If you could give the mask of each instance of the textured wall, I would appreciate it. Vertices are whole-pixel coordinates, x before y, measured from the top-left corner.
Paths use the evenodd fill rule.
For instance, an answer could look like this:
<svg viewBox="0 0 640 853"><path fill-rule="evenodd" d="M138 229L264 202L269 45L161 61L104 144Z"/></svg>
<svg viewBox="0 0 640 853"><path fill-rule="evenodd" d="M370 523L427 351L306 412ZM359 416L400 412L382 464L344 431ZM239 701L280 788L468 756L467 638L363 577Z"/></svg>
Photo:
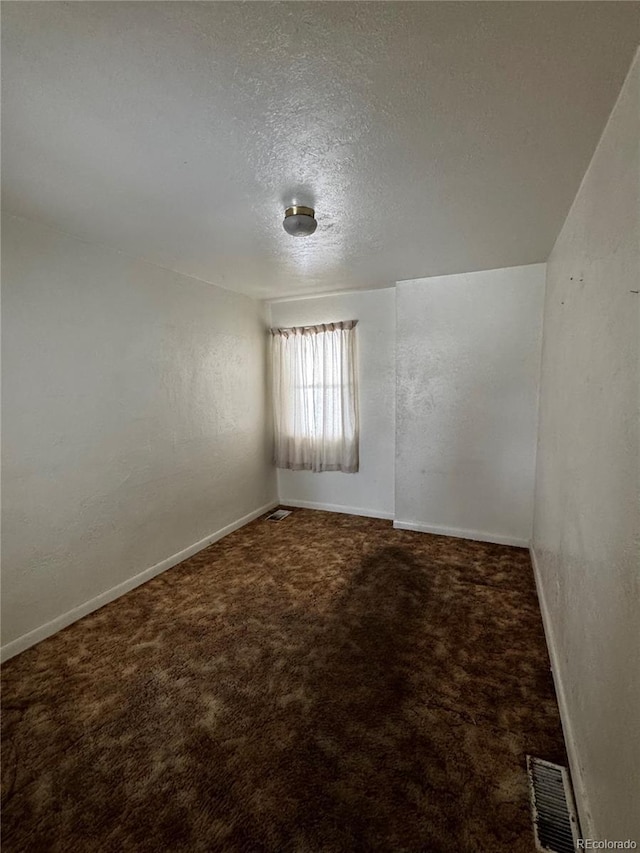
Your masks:
<svg viewBox="0 0 640 853"><path fill-rule="evenodd" d="M499 541L526 543L530 540L533 508L537 405L544 278L543 264L402 282L397 285L397 419L396 442L396 521L425 529Z"/></svg>
<svg viewBox="0 0 640 853"><path fill-rule="evenodd" d="M359 366L360 442L360 471L356 474L278 470L279 497L283 503L298 502L327 504L366 514L393 516L394 508L395 360L395 289L387 289L272 303L271 310L273 325L282 326L305 325L348 319L358 319L357 338Z"/></svg>
<svg viewBox="0 0 640 853"><path fill-rule="evenodd" d="M3 220L3 558L2 633L3 644L33 630L258 508L275 497L275 481L265 440L265 328L261 307L250 299L130 259L19 219Z"/></svg>
<svg viewBox="0 0 640 853"><path fill-rule="evenodd" d="M640 228L639 217L640 61L637 57L547 266L534 541L540 578L565 709L574 759L573 776L581 796L583 821L599 838L640 840L640 492L638 409L640 312Z"/></svg>

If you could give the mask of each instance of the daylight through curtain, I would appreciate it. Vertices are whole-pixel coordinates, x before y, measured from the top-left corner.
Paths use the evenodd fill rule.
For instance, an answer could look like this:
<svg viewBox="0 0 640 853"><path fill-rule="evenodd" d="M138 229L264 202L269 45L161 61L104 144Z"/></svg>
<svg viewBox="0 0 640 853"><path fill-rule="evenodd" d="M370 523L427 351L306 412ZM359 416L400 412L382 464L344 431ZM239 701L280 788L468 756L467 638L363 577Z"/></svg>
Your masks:
<svg viewBox="0 0 640 853"><path fill-rule="evenodd" d="M356 320L313 326L271 330L272 385L275 435L275 463L278 467L296 470L357 472L359 463L358 449L359 437L356 362Z"/></svg>

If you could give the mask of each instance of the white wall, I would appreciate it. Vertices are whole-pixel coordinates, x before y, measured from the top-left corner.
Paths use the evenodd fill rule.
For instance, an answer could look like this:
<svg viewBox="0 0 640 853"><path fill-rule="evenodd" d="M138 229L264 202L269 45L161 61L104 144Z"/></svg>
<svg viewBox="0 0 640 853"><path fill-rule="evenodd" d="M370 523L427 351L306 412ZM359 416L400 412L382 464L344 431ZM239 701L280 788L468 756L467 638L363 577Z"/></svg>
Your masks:
<svg viewBox="0 0 640 853"><path fill-rule="evenodd" d="M21 219L6 217L3 222L3 539L2 644L10 643L168 558L275 499L276 485L265 434L265 324L262 306L247 298L131 259Z"/></svg>
<svg viewBox="0 0 640 853"><path fill-rule="evenodd" d="M640 309L640 191L640 56L636 59L547 265L534 542L541 597L582 817L587 833L602 839L640 839L640 485L638 420Z"/></svg>
<svg viewBox="0 0 640 853"><path fill-rule="evenodd" d="M527 544L531 534L533 504L539 366L545 266L541 264L402 282L397 284L397 419L396 442L396 525L512 544Z"/></svg>
<svg viewBox="0 0 640 853"><path fill-rule="evenodd" d="M279 498L284 505L319 505L372 516L393 517L394 505L395 361L395 292L393 288L271 303L272 325L284 327L315 324L340 320L358 319L357 340L359 368L360 440L360 471L356 474L278 470Z"/></svg>

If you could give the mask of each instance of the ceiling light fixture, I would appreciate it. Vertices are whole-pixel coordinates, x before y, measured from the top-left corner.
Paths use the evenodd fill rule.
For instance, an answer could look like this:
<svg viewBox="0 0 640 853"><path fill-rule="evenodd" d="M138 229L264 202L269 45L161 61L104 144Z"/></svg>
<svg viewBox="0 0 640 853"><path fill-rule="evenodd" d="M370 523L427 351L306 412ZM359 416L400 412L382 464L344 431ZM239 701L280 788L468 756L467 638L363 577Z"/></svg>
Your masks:
<svg viewBox="0 0 640 853"><path fill-rule="evenodd" d="M308 207L297 205L293 205L285 210L285 217L283 222L283 226L286 232L292 236L307 236L313 234L317 226L317 222L314 216L314 209Z"/></svg>

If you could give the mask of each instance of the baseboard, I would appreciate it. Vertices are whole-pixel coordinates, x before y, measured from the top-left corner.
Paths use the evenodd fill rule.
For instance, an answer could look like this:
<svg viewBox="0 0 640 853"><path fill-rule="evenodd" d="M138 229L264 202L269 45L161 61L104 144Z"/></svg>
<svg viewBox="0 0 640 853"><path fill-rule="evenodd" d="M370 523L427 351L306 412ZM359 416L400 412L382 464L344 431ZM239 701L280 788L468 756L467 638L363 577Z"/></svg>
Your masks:
<svg viewBox="0 0 640 853"><path fill-rule="evenodd" d="M441 526L424 524L419 522L394 520L393 525L395 529L407 530L485 542L496 544L529 548L529 541L517 538L488 533L482 531L453 528Z"/></svg>
<svg viewBox="0 0 640 853"><path fill-rule="evenodd" d="M279 505L279 501L274 500L233 522L177 553L52 620L5 645L0 650L0 661L4 662L54 634L78 620L109 603L161 573L173 567Z"/></svg>
<svg viewBox="0 0 640 853"><path fill-rule="evenodd" d="M284 498L280 500L280 505L289 507L302 508L360 516L390 520L393 519L393 513L388 513L374 510L355 507L316 502L293 500L288 500Z"/></svg>
<svg viewBox="0 0 640 853"><path fill-rule="evenodd" d="M534 548L530 546L530 554L548 651L567 753L575 800L583 838L597 838L593 824L583 777L581 772L579 759L568 709L559 660L559 657L544 593L537 560Z"/></svg>

